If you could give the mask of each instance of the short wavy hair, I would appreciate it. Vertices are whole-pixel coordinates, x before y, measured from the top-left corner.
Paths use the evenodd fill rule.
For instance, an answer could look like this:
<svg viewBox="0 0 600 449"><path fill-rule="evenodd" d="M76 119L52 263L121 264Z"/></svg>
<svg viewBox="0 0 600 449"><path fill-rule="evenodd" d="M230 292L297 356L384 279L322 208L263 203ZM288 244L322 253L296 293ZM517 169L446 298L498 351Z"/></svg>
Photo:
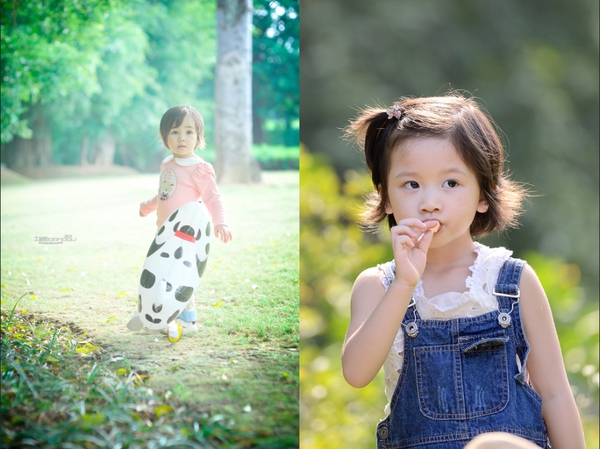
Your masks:
<svg viewBox="0 0 600 449"><path fill-rule="evenodd" d="M194 122L196 131L198 138L197 148L204 149L206 144L204 137L204 123L203 118L199 112L193 107L186 105L178 105L167 110L162 116L159 128L160 136L164 144L168 149L167 140L168 134L172 129L180 126L186 116L190 115Z"/></svg>
<svg viewBox="0 0 600 449"><path fill-rule="evenodd" d="M392 214L387 214L385 210L388 199L387 179L389 175L391 156L406 140L423 137L449 138L462 159L475 175L482 193L489 206L486 212L476 214L470 229L472 237L481 237L518 226L518 218L523 212L522 204L528 193L524 186L509 179L508 174L504 169L505 157L499 129L488 114L473 99L467 98L456 92L450 92L443 96L416 98L404 97L394 104L394 108L374 107L365 108L344 130L344 138L358 144L365 155L366 162L375 190L367 199L367 209L363 216L365 226L370 229L376 229L379 223L387 217L390 228L397 224Z"/></svg>

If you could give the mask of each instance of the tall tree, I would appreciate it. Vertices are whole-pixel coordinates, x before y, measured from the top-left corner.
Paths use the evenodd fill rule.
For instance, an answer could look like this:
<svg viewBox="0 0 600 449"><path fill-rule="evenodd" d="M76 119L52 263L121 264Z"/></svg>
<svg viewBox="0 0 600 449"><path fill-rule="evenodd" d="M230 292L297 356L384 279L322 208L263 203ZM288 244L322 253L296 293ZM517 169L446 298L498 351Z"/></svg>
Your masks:
<svg viewBox="0 0 600 449"><path fill-rule="evenodd" d="M252 155L252 33L252 0L217 0L217 56L216 79L216 110L215 125L216 165L217 179L222 183L248 183L260 181L260 167Z"/></svg>
<svg viewBox="0 0 600 449"><path fill-rule="evenodd" d="M50 9L44 1L34 0L26 2L2 1L1 30L2 129L3 156L10 166L44 165L50 162L52 158L48 103L63 101L71 90L79 89L90 95L99 89L95 69L99 63L98 52L104 43L102 28L104 19L111 6L106 0L87 0L80 2L70 2L57 0Z"/></svg>

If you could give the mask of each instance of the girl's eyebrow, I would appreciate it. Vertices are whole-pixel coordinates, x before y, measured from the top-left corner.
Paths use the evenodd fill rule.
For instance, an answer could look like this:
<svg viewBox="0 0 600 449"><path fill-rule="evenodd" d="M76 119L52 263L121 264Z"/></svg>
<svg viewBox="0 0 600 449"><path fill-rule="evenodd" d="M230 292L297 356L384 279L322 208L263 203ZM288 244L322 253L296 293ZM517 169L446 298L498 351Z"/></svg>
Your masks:
<svg viewBox="0 0 600 449"><path fill-rule="evenodd" d="M441 170L440 174L445 175L451 174L455 174L466 175L467 173L462 169L458 167L449 167ZM412 177L416 176L420 173L415 170L401 170L393 177L395 178L408 177Z"/></svg>

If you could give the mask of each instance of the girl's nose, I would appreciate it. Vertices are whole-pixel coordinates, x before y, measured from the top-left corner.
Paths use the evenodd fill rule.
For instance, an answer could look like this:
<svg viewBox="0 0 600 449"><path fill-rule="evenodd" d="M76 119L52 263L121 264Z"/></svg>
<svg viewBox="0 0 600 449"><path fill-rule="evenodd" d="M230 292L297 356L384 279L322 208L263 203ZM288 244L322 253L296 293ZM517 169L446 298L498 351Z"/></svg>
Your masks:
<svg viewBox="0 0 600 449"><path fill-rule="evenodd" d="M422 197L420 206L421 212L426 213L435 212L440 210L441 206L438 196L435 191L428 190L423 192L423 197Z"/></svg>

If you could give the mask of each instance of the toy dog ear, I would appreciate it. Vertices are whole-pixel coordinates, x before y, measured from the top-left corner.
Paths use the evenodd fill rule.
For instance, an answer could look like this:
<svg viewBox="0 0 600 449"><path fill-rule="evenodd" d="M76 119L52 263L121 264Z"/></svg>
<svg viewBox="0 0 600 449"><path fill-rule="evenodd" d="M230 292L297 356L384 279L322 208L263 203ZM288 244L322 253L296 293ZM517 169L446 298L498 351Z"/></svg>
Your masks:
<svg viewBox="0 0 600 449"><path fill-rule="evenodd" d="M172 222L176 217L178 215L179 209L177 210L171 214L171 215L168 219L169 222Z"/></svg>

